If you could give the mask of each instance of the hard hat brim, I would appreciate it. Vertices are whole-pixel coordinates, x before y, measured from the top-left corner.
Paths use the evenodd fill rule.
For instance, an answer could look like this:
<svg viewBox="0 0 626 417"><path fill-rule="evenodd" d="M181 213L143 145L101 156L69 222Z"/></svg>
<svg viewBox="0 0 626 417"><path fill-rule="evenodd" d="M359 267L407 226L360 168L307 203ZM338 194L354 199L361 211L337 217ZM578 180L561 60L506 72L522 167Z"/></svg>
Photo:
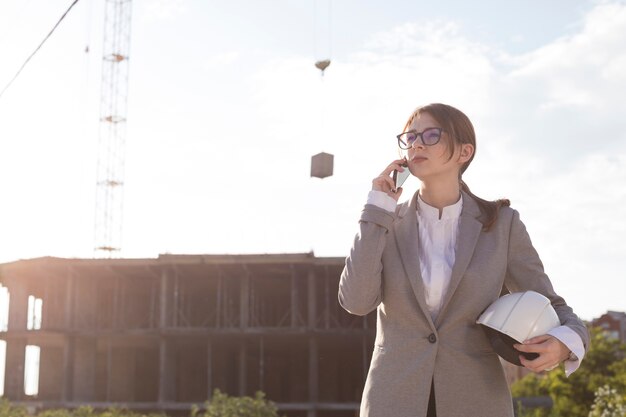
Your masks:
<svg viewBox="0 0 626 417"><path fill-rule="evenodd" d="M536 359L539 355L535 353L520 352L512 346L520 342L507 335L485 325L481 325L492 347L497 354L506 361L518 366L523 366L519 359L520 354L529 360Z"/></svg>

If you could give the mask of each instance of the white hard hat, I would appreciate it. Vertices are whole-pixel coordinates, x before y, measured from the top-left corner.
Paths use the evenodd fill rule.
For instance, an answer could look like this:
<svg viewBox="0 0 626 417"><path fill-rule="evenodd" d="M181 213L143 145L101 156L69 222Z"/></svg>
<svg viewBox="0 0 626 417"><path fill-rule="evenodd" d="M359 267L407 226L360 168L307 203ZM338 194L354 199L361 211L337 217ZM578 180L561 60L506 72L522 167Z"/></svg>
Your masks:
<svg viewBox="0 0 626 417"><path fill-rule="evenodd" d="M496 353L509 362L521 366L519 359L520 354L531 360L539 356L535 353L526 353L520 352L513 348L513 344L522 342L533 337L545 334L552 329L560 325L560 321L548 298L534 291L527 291L504 295L494 302L481 314L476 323L482 325Z"/></svg>

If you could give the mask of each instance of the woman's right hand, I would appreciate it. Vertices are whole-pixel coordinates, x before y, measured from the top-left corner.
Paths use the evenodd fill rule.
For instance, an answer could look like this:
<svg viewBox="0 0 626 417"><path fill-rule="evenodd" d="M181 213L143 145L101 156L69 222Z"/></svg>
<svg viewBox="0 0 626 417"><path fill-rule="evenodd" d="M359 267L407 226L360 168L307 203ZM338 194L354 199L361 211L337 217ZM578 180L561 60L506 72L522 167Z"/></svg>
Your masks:
<svg viewBox="0 0 626 417"><path fill-rule="evenodd" d="M402 172L409 167L402 167L402 164L406 162L404 159L400 159L394 161L377 177L373 179L372 184L372 190L380 191L384 192L398 202L403 190L401 186L394 192L395 185L391 175L394 170L399 170L397 171Z"/></svg>

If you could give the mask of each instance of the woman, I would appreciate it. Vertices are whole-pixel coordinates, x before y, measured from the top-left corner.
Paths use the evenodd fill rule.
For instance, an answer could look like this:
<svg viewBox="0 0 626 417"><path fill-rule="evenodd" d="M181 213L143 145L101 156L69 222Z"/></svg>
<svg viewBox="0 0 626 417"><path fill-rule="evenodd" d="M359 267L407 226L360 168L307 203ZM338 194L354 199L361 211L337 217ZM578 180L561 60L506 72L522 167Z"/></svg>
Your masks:
<svg viewBox="0 0 626 417"><path fill-rule="evenodd" d="M519 351L540 353L535 360L520 359L523 365L535 372L543 372L564 361L567 375L578 367L587 347L589 337L585 326L563 299L555 293L517 211L509 207L509 200L485 201L473 195L461 177L475 156L476 142L473 126L465 114L451 106L435 103L416 109L405 125L404 133L398 136L398 144L407 151L404 159L393 161L372 183L372 188L359 222L360 228L341 276L338 295L341 306L352 314L365 315L377 308L377 331L374 350L361 402L361 417L513 417L513 409L510 392L499 360L476 321L481 312L503 293L533 290L549 297L562 325L545 334L515 346ZM390 173L405 169L421 181L421 187L409 201L397 204L403 188L395 189Z"/></svg>

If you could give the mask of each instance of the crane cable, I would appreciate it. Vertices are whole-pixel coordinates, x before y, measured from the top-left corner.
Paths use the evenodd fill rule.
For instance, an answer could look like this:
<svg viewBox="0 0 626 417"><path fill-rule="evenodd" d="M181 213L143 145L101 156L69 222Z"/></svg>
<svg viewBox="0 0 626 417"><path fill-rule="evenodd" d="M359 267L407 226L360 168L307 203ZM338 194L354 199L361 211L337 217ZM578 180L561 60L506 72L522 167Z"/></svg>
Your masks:
<svg viewBox="0 0 626 417"><path fill-rule="evenodd" d="M57 22L52 29L39 45L25 61L15 75L3 89L0 93L0 97L1 99L5 92L9 87L15 80L19 75L24 68L31 59L39 50L56 29L64 18L79 0L74 0L73 2Z"/></svg>

